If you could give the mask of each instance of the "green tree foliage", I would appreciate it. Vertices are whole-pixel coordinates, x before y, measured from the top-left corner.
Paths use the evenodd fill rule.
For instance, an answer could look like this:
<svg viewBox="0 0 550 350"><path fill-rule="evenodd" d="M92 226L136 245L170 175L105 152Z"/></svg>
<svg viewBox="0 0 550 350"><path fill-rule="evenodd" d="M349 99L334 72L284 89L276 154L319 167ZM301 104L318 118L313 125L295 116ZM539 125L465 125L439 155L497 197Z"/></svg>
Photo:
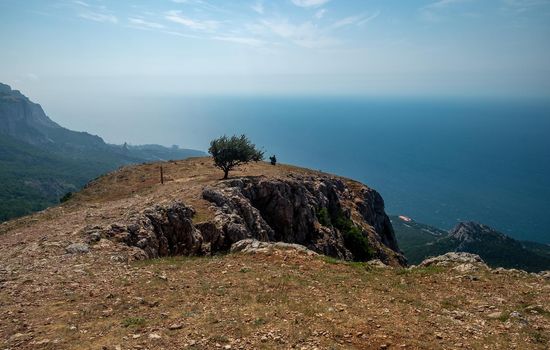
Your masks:
<svg viewBox="0 0 550 350"><path fill-rule="evenodd" d="M245 135L228 137L225 135L217 139L211 141L209 151L214 159L215 166L224 171L224 179L228 178L229 171L240 165L253 161L257 162L263 160L264 152L257 149Z"/></svg>
<svg viewBox="0 0 550 350"><path fill-rule="evenodd" d="M277 159L275 155L274 155L270 157L269 157L271 165L275 166L277 162Z"/></svg>

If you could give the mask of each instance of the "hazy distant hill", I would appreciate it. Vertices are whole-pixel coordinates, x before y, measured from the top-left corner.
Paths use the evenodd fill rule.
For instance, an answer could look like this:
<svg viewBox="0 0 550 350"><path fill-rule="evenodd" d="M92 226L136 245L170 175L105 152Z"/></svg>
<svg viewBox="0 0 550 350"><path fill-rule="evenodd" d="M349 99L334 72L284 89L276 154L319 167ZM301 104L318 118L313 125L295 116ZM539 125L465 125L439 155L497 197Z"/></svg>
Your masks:
<svg viewBox="0 0 550 350"><path fill-rule="evenodd" d="M516 268L528 271L538 271L550 269L550 246L533 242L524 242L516 240L485 225L472 222L460 223L448 232L426 225L412 221L407 221L393 215L391 219L399 246L407 258L410 264L417 264L428 257L440 255L447 252L456 251L474 253L480 255L485 262L491 266L495 267Z"/></svg>
<svg viewBox="0 0 550 350"><path fill-rule="evenodd" d="M0 221L37 211L58 202L60 197L69 191L74 191L99 175L123 165L133 163L186 158L192 156L202 156L203 152L175 147L169 148L157 145L132 146L107 144L98 136L66 129L54 122L45 114L40 105L32 102L20 92L0 82Z"/></svg>

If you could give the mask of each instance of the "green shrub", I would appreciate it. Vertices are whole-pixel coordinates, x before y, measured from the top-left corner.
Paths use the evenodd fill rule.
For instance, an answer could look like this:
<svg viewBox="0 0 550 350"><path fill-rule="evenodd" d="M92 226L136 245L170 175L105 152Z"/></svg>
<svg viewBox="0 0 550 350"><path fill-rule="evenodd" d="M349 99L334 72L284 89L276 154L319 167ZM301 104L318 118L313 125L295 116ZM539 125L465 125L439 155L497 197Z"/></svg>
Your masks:
<svg viewBox="0 0 550 350"><path fill-rule="evenodd" d="M332 225L330 216L328 212L327 208L322 208L318 210L316 214L317 216L317 218L320 224L327 227L331 227Z"/></svg>
<svg viewBox="0 0 550 350"><path fill-rule="evenodd" d="M122 323L124 327L141 326L143 326L145 323L145 319L141 317L130 317L123 320Z"/></svg>
<svg viewBox="0 0 550 350"><path fill-rule="evenodd" d="M333 216L330 215L327 208L321 208L316 212L318 220L321 225L330 227L334 226L336 228L343 234L345 247L354 255L354 261L369 261L373 256L373 251L369 244L368 239L363 234L361 228L357 227L350 218L346 217L344 213L340 210Z"/></svg>
<svg viewBox="0 0 550 350"><path fill-rule="evenodd" d="M353 226L347 231L343 231L344 239L344 243L347 249L350 250L354 257L354 261L367 261L371 259L373 255L372 249L370 248L369 243L367 239L360 228Z"/></svg>

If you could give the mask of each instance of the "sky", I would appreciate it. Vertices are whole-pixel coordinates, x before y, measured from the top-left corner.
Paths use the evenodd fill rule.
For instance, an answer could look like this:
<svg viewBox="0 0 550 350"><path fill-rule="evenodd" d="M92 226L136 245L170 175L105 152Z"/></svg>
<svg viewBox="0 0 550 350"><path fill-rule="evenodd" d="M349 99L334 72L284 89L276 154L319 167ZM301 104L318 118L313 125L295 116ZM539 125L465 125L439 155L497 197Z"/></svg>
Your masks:
<svg viewBox="0 0 550 350"><path fill-rule="evenodd" d="M224 1L202 0L109 1L105 0L0 0L0 80L46 102L73 96L213 95L286 95L483 96L550 97L550 0L243 0Z"/></svg>

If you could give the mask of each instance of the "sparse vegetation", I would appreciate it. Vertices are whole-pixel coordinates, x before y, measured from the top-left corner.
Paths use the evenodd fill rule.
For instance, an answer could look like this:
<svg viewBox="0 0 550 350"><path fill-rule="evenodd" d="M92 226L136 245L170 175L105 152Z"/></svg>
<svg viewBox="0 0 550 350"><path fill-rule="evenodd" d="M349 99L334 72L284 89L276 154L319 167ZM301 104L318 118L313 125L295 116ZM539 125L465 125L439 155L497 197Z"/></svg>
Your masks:
<svg viewBox="0 0 550 350"><path fill-rule="evenodd" d="M240 165L248 163L252 161L256 162L263 160L264 152L256 149L256 147L245 135L228 137L225 135L217 139L211 141L209 150L208 150L214 159L214 165L224 171L224 179L227 179L229 172Z"/></svg>
<svg viewBox="0 0 550 350"><path fill-rule="evenodd" d="M368 240L363 233L360 227L356 226L350 218L346 217L344 213L340 210L332 218L327 208L320 208L316 214L318 220L321 225L329 227L333 226L339 230L343 235L346 248L353 254L355 261L367 261L371 259L373 255L373 251L369 244Z"/></svg>
<svg viewBox="0 0 550 350"><path fill-rule="evenodd" d="M317 211L316 215L318 220L321 225L328 227L332 226L330 215L328 212L327 208L321 208Z"/></svg>
<svg viewBox="0 0 550 350"><path fill-rule="evenodd" d="M125 327L139 327L145 325L145 319L141 317L130 317L128 318L127 318L122 321L122 325Z"/></svg>

